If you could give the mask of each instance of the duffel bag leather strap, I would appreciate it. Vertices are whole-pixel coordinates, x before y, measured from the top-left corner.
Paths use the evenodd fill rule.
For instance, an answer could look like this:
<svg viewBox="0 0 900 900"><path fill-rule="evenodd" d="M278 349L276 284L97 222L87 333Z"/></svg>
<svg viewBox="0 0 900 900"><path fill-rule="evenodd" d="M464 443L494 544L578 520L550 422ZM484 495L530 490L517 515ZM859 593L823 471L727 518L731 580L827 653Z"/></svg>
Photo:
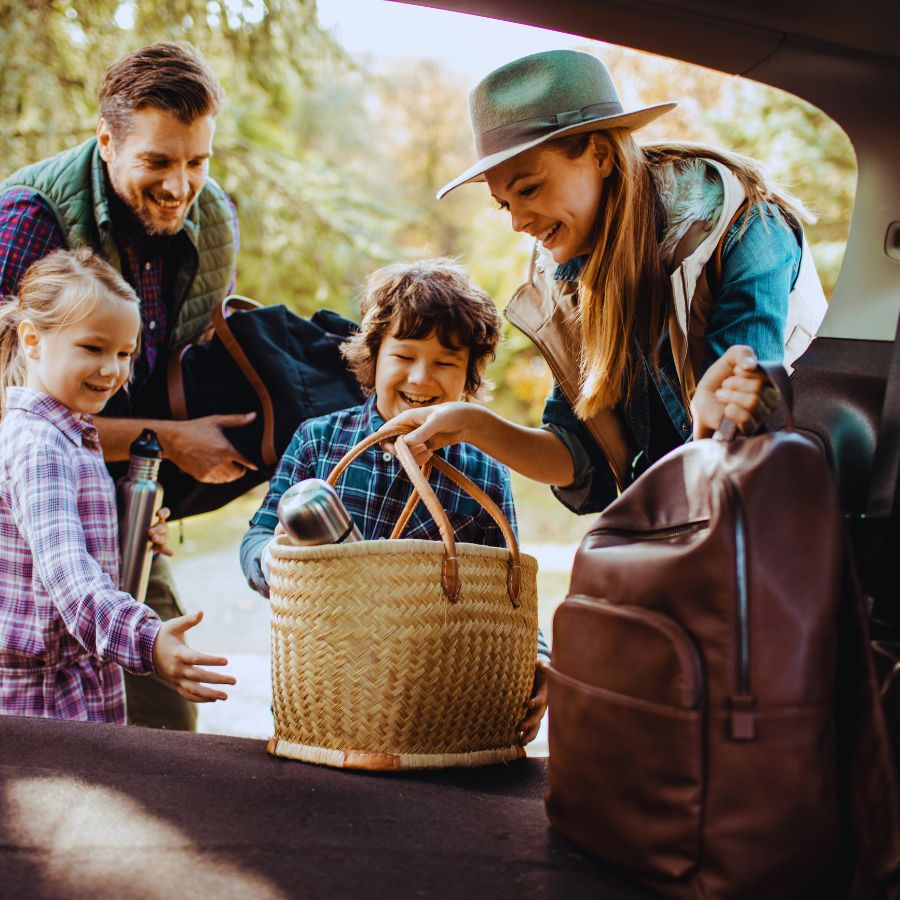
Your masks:
<svg viewBox="0 0 900 900"><path fill-rule="evenodd" d="M262 407L263 419L263 430L261 446L261 455L263 463L269 467L274 467L278 461L274 439L274 410L272 400L267 388L243 350L230 327L227 317L232 311L251 311L262 308L262 304L240 295L230 295L212 310L212 324L216 334L232 357L259 398Z"/></svg>
<svg viewBox="0 0 900 900"><path fill-rule="evenodd" d="M278 461L274 438L274 407L268 390L239 343L228 322L228 316L235 311L251 311L262 308L262 304L249 298L238 295L230 295L212 309L211 325L195 343L204 343L217 334L225 348L237 365L260 400L263 418L263 429L261 445L262 462L269 467L274 467ZM183 357L192 344L186 343L175 349L170 355L167 368L167 387L171 417L176 420L189 419L182 365Z"/></svg>

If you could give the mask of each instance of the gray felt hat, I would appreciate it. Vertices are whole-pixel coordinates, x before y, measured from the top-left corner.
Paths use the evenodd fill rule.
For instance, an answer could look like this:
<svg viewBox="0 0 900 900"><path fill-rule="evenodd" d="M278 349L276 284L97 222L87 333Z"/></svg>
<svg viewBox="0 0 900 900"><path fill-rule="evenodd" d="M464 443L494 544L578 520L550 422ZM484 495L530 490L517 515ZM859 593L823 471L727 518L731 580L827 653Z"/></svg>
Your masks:
<svg viewBox="0 0 900 900"><path fill-rule="evenodd" d="M647 124L677 106L672 101L628 112L624 111L614 84L606 66L592 54L568 50L553 50L530 55L509 63L491 72L471 91L469 99L470 117L478 160L457 177L442 187L437 194L438 199L461 184L484 179L484 173L514 156L553 138L616 127L635 129Z"/></svg>

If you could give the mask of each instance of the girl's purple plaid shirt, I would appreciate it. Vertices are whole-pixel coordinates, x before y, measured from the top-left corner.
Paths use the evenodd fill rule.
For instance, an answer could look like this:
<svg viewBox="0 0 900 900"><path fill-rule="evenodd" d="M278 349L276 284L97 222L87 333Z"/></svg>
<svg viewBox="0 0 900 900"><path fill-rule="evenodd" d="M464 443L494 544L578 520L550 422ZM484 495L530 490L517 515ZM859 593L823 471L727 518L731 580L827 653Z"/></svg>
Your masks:
<svg viewBox="0 0 900 900"><path fill-rule="evenodd" d="M117 589L119 574L117 513L113 483L104 465L98 435L88 415L79 421L66 407L46 395L26 388L9 388L6 412L0 424L0 713L125 723L124 687L120 665L140 675L153 672L152 650L161 623L151 610Z"/></svg>

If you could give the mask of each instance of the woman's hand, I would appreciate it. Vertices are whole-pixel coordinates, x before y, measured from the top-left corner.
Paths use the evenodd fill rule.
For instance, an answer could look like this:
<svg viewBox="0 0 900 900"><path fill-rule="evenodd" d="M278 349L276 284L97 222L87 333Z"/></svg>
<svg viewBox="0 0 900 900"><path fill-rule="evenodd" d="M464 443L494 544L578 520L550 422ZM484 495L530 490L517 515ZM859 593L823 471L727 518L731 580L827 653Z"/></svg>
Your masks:
<svg viewBox="0 0 900 900"><path fill-rule="evenodd" d="M732 420L742 433L751 435L778 405L780 394L758 367L756 356L751 348L743 345L733 345L708 369L699 382L691 403L693 422L693 435L695 439L710 437L718 428L724 416Z"/></svg>
<svg viewBox="0 0 900 900"><path fill-rule="evenodd" d="M414 430L404 437L417 465L421 466L430 458L433 452L446 446L467 440L467 435L477 424L482 409L476 405L460 401L437 404L432 406L406 410L385 423L380 432L398 424L412 426Z"/></svg>
<svg viewBox="0 0 900 900"><path fill-rule="evenodd" d="M203 686L204 683L235 685L236 681L234 677L221 673L207 671L198 666L224 666L229 662L226 658L207 655L193 650L187 643L184 636L187 630L196 626L202 619L202 611L191 615L181 616L163 622L153 647L153 661L157 674L170 683L181 697L193 702L211 702L217 700L226 700L228 696L225 692Z"/></svg>
<svg viewBox="0 0 900 900"><path fill-rule="evenodd" d="M152 545L152 551L167 556L173 556L173 552L168 543L169 525L166 523L171 511L168 508L164 507L157 512L157 522L148 529L148 538Z"/></svg>
<svg viewBox="0 0 900 900"><path fill-rule="evenodd" d="M546 662L542 659L537 659L535 666L535 673L531 697L526 704L526 714L518 726L519 736L519 742L522 746L534 740L538 733L542 719L547 709L548 682Z"/></svg>

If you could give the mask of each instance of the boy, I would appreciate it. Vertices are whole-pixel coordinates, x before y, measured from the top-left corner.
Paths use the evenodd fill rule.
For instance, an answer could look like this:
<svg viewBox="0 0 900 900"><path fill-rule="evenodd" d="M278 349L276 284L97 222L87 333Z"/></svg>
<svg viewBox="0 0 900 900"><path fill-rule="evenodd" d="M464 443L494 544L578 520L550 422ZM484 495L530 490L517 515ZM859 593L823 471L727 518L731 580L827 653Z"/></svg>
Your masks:
<svg viewBox="0 0 900 900"><path fill-rule="evenodd" d="M370 275L361 305L362 328L342 350L368 398L364 404L303 422L289 445L271 481L268 493L241 545L241 565L252 587L266 596L268 592L259 563L263 547L270 540L277 524L276 506L285 489L305 478L326 478L336 462L358 442L405 409L474 397L484 388L482 371L495 354L501 326L496 307L485 293L473 285L462 270L445 259L387 266ZM338 493L365 539L388 538L410 493L410 483L395 457L376 445L352 463L337 485ZM501 532L484 508L439 473L433 473L430 480L453 526L458 541L505 547ZM508 470L472 445L459 444L443 455L491 496L516 529L516 520ZM419 505L402 536L440 541L440 533L423 504Z"/></svg>
<svg viewBox="0 0 900 900"><path fill-rule="evenodd" d="M270 592L261 568L261 557L278 524L276 509L281 495L293 484L308 477L326 478L337 461L353 446L404 410L477 397L484 387L483 371L495 354L501 331L500 317L491 299L472 283L461 267L441 258L385 267L370 275L361 305L362 328L343 348L344 356L368 397L363 405L305 421L298 429L270 482L268 494L253 519L240 547L241 565L250 586L266 597ZM394 456L375 445L350 464L335 488L365 540L388 538L410 494L410 482ZM501 531L483 507L436 471L429 480L447 514L458 541L505 547ZM438 452L484 490L497 504L516 531L516 519L508 469L471 445L459 442ZM550 652L540 632L535 690L522 736L524 743L533 738L545 705L543 662ZM402 537L440 541L440 531L423 504L419 503Z"/></svg>

